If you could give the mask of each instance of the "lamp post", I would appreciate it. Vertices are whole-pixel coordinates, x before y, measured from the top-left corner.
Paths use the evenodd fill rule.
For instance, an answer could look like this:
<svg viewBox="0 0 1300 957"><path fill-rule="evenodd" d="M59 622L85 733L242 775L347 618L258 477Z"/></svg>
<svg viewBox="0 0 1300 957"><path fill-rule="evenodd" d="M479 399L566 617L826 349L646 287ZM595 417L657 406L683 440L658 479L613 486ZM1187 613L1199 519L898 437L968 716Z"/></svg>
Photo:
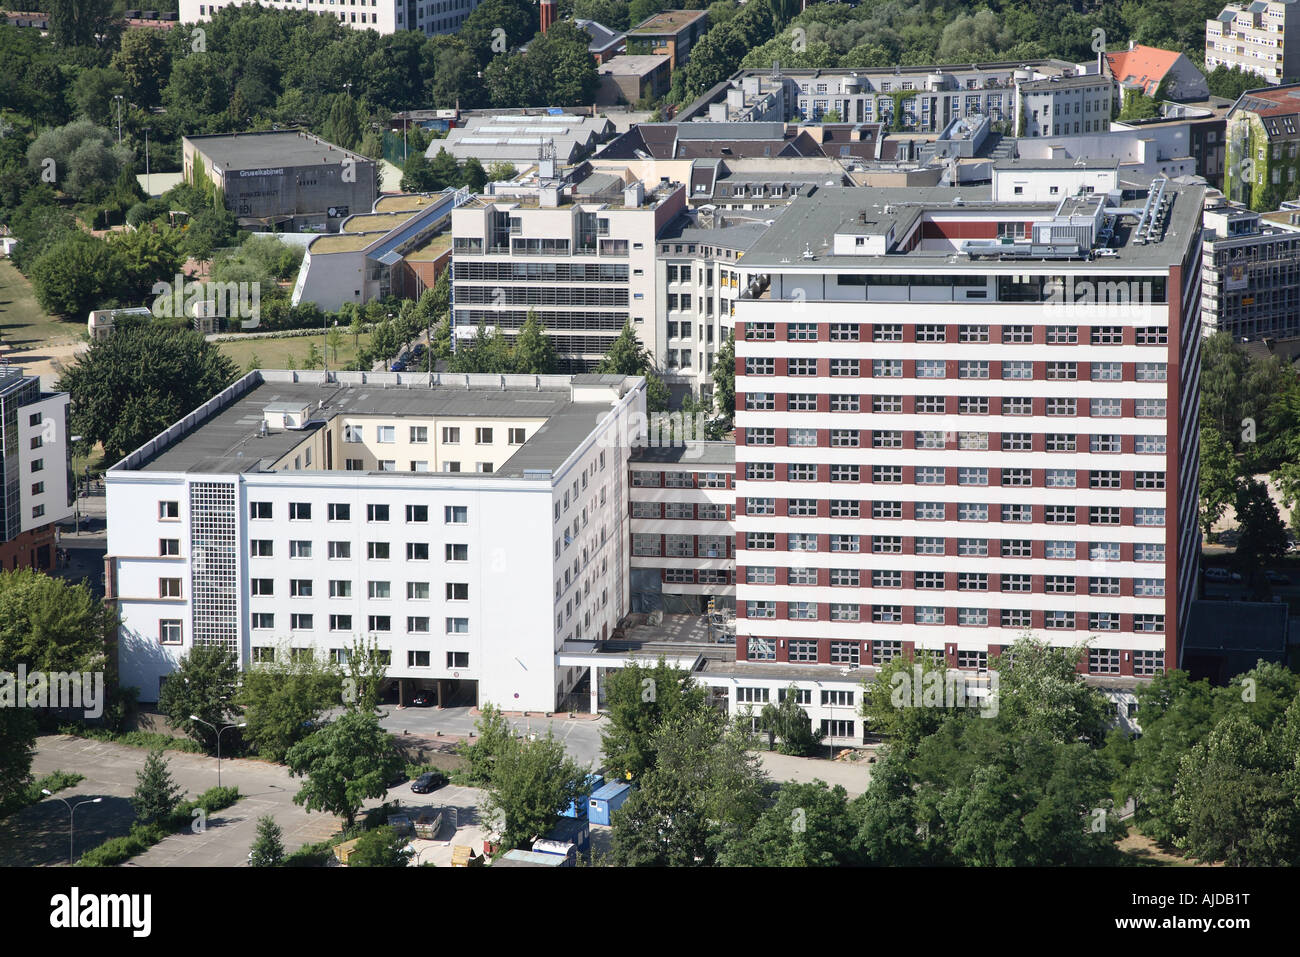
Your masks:
<svg viewBox="0 0 1300 957"><path fill-rule="evenodd" d="M68 807L70 815L69 854L69 865L72 866L74 861L74 825L76 808L88 804L97 804L102 802L102 796L79 802L74 805L69 803L66 799L57 796L47 789L42 789L41 793L46 796L54 797L62 802Z"/></svg>
<svg viewBox="0 0 1300 957"><path fill-rule="evenodd" d="M120 146L122 139L122 123L121 114L124 97L119 94L113 96L113 100L117 103L117 130L118 134L117 141Z"/></svg>
<svg viewBox="0 0 1300 957"><path fill-rule="evenodd" d="M218 787L221 787L221 735L226 730L233 728L243 728L247 726L245 722L226 725L218 729L216 725L200 718L195 715L189 715L190 720L198 722L212 728L217 734L218 781Z"/></svg>

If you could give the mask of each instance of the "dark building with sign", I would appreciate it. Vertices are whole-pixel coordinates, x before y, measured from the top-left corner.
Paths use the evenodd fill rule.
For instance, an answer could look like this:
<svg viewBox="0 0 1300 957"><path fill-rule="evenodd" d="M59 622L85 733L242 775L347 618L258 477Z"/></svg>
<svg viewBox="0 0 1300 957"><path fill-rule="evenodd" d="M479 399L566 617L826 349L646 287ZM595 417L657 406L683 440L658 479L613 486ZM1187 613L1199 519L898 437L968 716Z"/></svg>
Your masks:
<svg viewBox="0 0 1300 957"><path fill-rule="evenodd" d="M370 211L378 195L376 162L363 155L338 147L303 130L288 130L185 137L182 145L185 180L194 182L196 167L224 194L225 204L243 228L300 232L337 232L344 218L353 213Z"/></svg>

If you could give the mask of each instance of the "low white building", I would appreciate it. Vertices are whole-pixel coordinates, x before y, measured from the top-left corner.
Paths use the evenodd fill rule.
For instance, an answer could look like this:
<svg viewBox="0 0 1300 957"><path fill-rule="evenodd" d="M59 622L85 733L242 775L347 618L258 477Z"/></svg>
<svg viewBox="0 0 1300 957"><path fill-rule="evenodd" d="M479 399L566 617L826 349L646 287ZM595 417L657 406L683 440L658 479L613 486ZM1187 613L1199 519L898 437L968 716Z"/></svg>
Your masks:
<svg viewBox="0 0 1300 957"><path fill-rule="evenodd" d="M121 613L119 660L122 685L139 688L141 700L156 700L162 682L195 643L216 643L235 653L242 669L291 647L342 660L356 640L375 640L404 699L416 688L512 710L554 710L584 675L581 668L560 666L556 654L564 642L597 640L607 635L628 610L626 465L629 433L644 421L644 379L618 376L455 376L254 371L107 471L109 593Z"/></svg>

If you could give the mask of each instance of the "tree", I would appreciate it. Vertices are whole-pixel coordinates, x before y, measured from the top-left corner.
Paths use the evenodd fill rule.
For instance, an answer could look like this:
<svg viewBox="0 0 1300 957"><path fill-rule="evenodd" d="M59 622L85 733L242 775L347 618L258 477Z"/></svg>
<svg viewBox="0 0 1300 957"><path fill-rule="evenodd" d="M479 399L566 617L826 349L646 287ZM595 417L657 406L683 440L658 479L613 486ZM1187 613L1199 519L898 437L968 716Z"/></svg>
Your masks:
<svg viewBox="0 0 1300 957"><path fill-rule="evenodd" d="M864 682L861 711L871 732L885 738L896 748L911 753L923 739L935 733L953 712L954 702L948 701L942 694L927 699L927 691L945 691L948 685L948 669L944 658L921 653L912 657L899 656L881 666L873 678Z"/></svg>
<svg viewBox="0 0 1300 957"><path fill-rule="evenodd" d="M841 785L830 787L823 780L810 783L787 783L780 786L775 803L764 811L753 826L745 830L740 839L723 847L718 857L720 866L807 867L848 866L856 863L854 823L848 811L847 793Z"/></svg>
<svg viewBox="0 0 1300 957"><path fill-rule="evenodd" d="M263 757L276 762L282 761L289 747L306 736L323 714L340 700L341 682L337 670L313 654L294 654L288 647L281 647L272 662L256 665L244 674L238 697L247 726L243 733L245 740Z"/></svg>
<svg viewBox="0 0 1300 957"><path fill-rule="evenodd" d="M115 44L118 29L114 26L113 3L109 0L47 0L43 7L49 16L49 25L51 37L56 45L64 47L104 45L111 46Z"/></svg>
<svg viewBox="0 0 1300 957"><path fill-rule="evenodd" d="M609 718L607 727L602 730L602 750L606 768L619 776L638 778L657 764L656 734L665 722L707 707L707 691L696 683L687 672L672 667L661 657L654 667L633 663L611 674L606 684L606 708Z"/></svg>
<svg viewBox="0 0 1300 957"><path fill-rule="evenodd" d="M80 317L116 298L120 288L123 261L108 244L85 233L75 232L60 238L31 264L29 275L38 302L47 312L66 317Z"/></svg>
<svg viewBox="0 0 1300 957"><path fill-rule="evenodd" d="M257 821L255 841L252 846L248 864L253 867L278 867L284 862L285 852L282 839L282 830L271 815L262 815Z"/></svg>
<svg viewBox="0 0 1300 957"><path fill-rule="evenodd" d="M545 737L534 740L512 737L503 742L494 756L485 801L488 817L495 820L505 848L521 847L535 838L543 836L554 826L562 810L575 800L581 798L586 772L567 756L563 743L555 739L549 731Z"/></svg>
<svg viewBox="0 0 1300 957"><path fill-rule="evenodd" d="M75 585L32 569L0 570L0 672L14 672L20 662L30 671L57 672L101 671L109 665L107 650L116 637L117 616L94 596L84 583Z"/></svg>
<svg viewBox="0 0 1300 957"><path fill-rule="evenodd" d="M166 324L118 317L113 336L96 342L60 377L59 388L71 394L73 427L89 442L102 442L106 458L115 461L152 438L190 411L198 407L238 378L235 364L198 333Z"/></svg>
<svg viewBox="0 0 1300 957"><path fill-rule="evenodd" d="M515 373L538 375L554 373L556 364L556 354L553 342L545 333L545 329L535 311L530 309L525 323L515 338L512 348L512 365Z"/></svg>
<svg viewBox="0 0 1300 957"><path fill-rule="evenodd" d="M309 345L308 351L304 361L304 369L313 369L322 366L324 359L319 347L313 340Z"/></svg>
<svg viewBox="0 0 1300 957"><path fill-rule="evenodd" d="M137 783L131 802L137 821L146 825L165 820L175 811L183 792L170 775L169 766L162 749L151 750L142 769L137 774Z"/></svg>
<svg viewBox="0 0 1300 957"><path fill-rule="evenodd" d="M145 106L159 105L161 88L166 78L170 75L171 59L164 34L151 28L128 29L122 36L120 50L113 56L112 64L123 76L128 86L132 102Z"/></svg>
<svg viewBox="0 0 1300 957"><path fill-rule="evenodd" d="M31 768L34 757L37 732L37 724L33 713L29 709L0 708L0 808L25 797L32 779Z"/></svg>
<svg viewBox="0 0 1300 957"><path fill-rule="evenodd" d="M28 168L45 182L50 182L72 198L94 202L110 192L122 171L131 167L130 149L116 144L115 137L109 130L88 120L77 120L65 125L45 130L27 147Z"/></svg>
<svg viewBox="0 0 1300 957"><path fill-rule="evenodd" d="M487 173L479 160L475 157L470 157L465 163L461 172L464 183L472 193L481 193L487 181Z"/></svg>
<svg viewBox="0 0 1300 957"><path fill-rule="evenodd" d="M1200 860L1221 861L1230 866L1296 866L1300 861L1300 793L1295 786L1296 754L1280 746L1287 735L1271 734L1242 715L1232 715L1219 722L1206 738L1182 758L1173 798L1174 815L1186 832L1176 843ZM1300 697L1290 708L1289 719L1300 718Z"/></svg>
<svg viewBox="0 0 1300 957"><path fill-rule="evenodd" d="M431 184L430 191L440 191L449 187L458 187L463 184L460 168L455 158L444 148L440 148L438 152L430 162L429 169L429 176Z"/></svg>
<svg viewBox="0 0 1300 957"><path fill-rule="evenodd" d="M823 738L822 733L813 730L810 717L798 702L798 688L792 684L786 691L779 704L768 704L761 710L760 721L763 728L777 736L780 742L777 749L780 753L798 756L808 756L814 753Z"/></svg>
<svg viewBox="0 0 1300 957"><path fill-rule="evenodd" d="M999 672L1000 686L997 695L998 719L1019 732L1042 735L1050 740L1066 743L1082 741L1093 747L1102 747L1112 720L1112 707L1101 691L1085 683L1077 671L1076 664L1086 652L1086 647L1064 648L1050 645L1026 633L990 665Z"/></svg>
<svg viewBox="0 0 1300 957"><path fill-rule="evenodd" d="M1133 744L1133 760L1117 789L1117 799L1121 802L1131 797L1135 803L1134 823L1142 833L1162 844L1171 844L1182 828L1172 806L1181 758L1204 738L1215 721L1215 704L1213 691L1207 681L1192 682L1185 671L1167 671L1138 689L1137 698L1143 733Z"/></svg>
<svg viewBox="0 0 1300 957"><path fill-rule="evenodd" d="M715 357L715 364L711 374L714 384L714 400L720 412L733 419L735 414L735 349L734 332L728 332L728 338L720 347Z"/></svg>
<svg viewBox="0 0 1300 957"><path fill-rule="evenodd" d="M1259 88L1263 82L1259 74L1241 67L1228 67L1221 63L1205 75L1210 94L1235 101L1245 91Z"/></svg>
<svg viewBox="0 0 1300 957"><path fill-rule="evenodd" d="M184 264L185 256L181 250L178 231L170 226L155 225L115 234L109 242L121 265L121 296L131 302L144 300L151 292L155 284L161 282L172 283Z"/></svg>
<svg viewBox="0 0 1300 957"><path fill-rule="evenodd" d="M363 833L348 856L348 867L406 867L414 853L409 847L409 842L407 838L395 832L391 826L383 825Z"/></svg>
<svg viewBox="0 0 1300 957"><path fill-rule="evenodd" d="M361 713L374 714L378 713L381 689L387 673L387 653L380 650L377 641L372 638L367 642L358 639L349 651L347 657L347 672L342 683L344 704L350 710Z"/></svg>
<svg viewBox="0 0 1300 957"><path fill-rule="evenodd" d="M1200 432L1199 517L1202 531L1208 542L1212 539L1212 528L1222 517L1228 505L1235 501L1237 493L1237 483L1240 467L1231 447L1221 432L1210 423L1203 423Z"/></svg>
<svg viewBox="0 0 1300 957"><path fill-rule="evenodd" d="M361 143L363 132L361 115L356 101L347 92L335 96L331 104L328 117L322 131L323 138L347 150L355 150Z"/></svg>
<svg viewBox="0 0 1300 957"><path fill-rule="evenodd" d="M508 722L501 713L492 703L488 702L483 707L475 727L477 739L471 743L462 742L457 750L469 761L467 777L471 783L477 786L484 786L490 782L497 756L512 738L513 733Z"/></svg>
<svg viewBox="0 0 1300 957"><path fill-rule="evenodd" d="M72 85L72 99L78 112L91 122L114 128L116 123L118 108L114 98L119 95L125 96L127 92L126 79L119 70L105 67L91 67L82 71ZM129 115L124 104L121 108L124 120Z"/></svg>
<svg viewBox="0 0 1300 957"><path fill-rule="evenodd" d="M1253 478L1246 480L1239 485L1235 504L1240 533L1235 556L1242 573L1256 579L1265 564L1279 559L1286 554L1288 543L1286 530L1266 484Z"/></svg>
<svg viewBox="0 0 1300 957"><path fill-rule="evenodd" d="M340 328L336 325L330 327L326 335L326 346L329 351L331 356L331 360L337 364L338 358L338 350L343 344L343 334Z"/></svg>
<svg viewBox="0 0 1300 957"><path fill-rule="evenodd" d="M395 748L392 736L381 728L375 714L363 711L349 711L289 748L284 760L294 777L305 777L305 782L294 797L294 802L305 807L308 812L323 811L343 817L348 830L354 826L357 813L366 799L379 798L386 794L387 783L404 763Z"/></svg>
<svg viewBox="0 0 1300 957"><path fill-rule="evenodd" d="M611 861L615 866L714 866L721 851L741 839L753 827L765 805L763 779L756 756L748 751L748 735L713 708L703 707L668 719L653 733L651 747L656 755L656 765L642 777L640 786L614 816Z"/></svg>
<svg viewBox="0 0 1300 957"><path fill-rule="evenodd" d="M229 723L234 714L234 702L239 675L238 664L235 654L215 644L196 644L182 657L177 668L165 681L159 695L158 708L175 727L184 729L192 739L211 754L216 750L218 729ZM192 721L190 715L199 717L201 721Z"/></svg>
<svg viewBox="0 0 1300 957"><path fill-rule="evenodd" d="M399 186L403 192L420 193L435 192L436 188L430 161L420 152L412 152L402 166L403 175Z"/></svg>
<svg viewBox="0 0 1300 957"><path fill-rule="evenodd" d="M487 169L487 174L488 180L492 182L512 179L519 173L513 163L497 161L490 164Z"/></svg>

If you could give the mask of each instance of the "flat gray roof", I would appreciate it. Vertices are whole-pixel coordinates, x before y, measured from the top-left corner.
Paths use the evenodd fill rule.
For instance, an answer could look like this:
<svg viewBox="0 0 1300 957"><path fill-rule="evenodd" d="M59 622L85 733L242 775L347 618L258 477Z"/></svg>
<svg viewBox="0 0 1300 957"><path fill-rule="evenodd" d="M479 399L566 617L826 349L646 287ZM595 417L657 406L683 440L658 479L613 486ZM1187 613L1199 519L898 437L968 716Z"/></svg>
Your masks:
<svg viewBox="0 0 1300 957"><path fill-rule="evenodd" d="M633 466L641 464L669 464L706 467L720 465L735 466L735 442L717 441L689 441L684 443L660 447L637 448L629 459Z"/></svg>
<svg viewBox="0 0 1300 957"><path fill-rule="evenodd" d="M224 172L234 170L340 164L346 159L373 164L369 158L334 145L310 133L298 130L188 136L184 137Z"/></svg>
<svg viewBox="0 0 1300 957"><path fill-rule="evenodd" d="M957 272L973 268L986 270L998 260L973 259L959 252L916 250L875 255L833 255L831 249L835 233L882 235L893 225L896 240L905 237L917 219L929 213L981 210L996 213L1053 214L1058 202L990 202L987 188L905 187L894 188L824 187L811 196L799 196L745 254L745 266L760 265L784 272L846 268L894 269L911 266ZM1015 260L1018 270L1041 268L1094 268L1114 272L1117 267L1154 268L1180 264L1187 244L1199 240L1204 188L1170 182L1165 191L1173 200L1162 239L1139 245L1128 242L1136 220L1130 217L1116 231L1115 255L1097 259ZM815 259L803 260L801 255L805 247L811 247ZM1126 205L1140 209L1145 200L1135 200Z"/></svg>
<svg viewBox="0 0 1300 957"><path fill-rule="evenodd" d="M375 415L399 419L416 416L484 417L546 420L492 477L522 478L526 470L556 470L612 408L609 402L573 402L570 388L547 383L540 388L440 385L415 383L399 385L264 381L139 467L140 471L163 472L241 473L264 471L337 415ZM261 436L264 409L310 406L308 427L300 430L275 430ZM605 380L623 381L621 376L574 377L575 384L609 384ZM431 480L464 473L373 472L377 475L420 475Z"/></svg>

